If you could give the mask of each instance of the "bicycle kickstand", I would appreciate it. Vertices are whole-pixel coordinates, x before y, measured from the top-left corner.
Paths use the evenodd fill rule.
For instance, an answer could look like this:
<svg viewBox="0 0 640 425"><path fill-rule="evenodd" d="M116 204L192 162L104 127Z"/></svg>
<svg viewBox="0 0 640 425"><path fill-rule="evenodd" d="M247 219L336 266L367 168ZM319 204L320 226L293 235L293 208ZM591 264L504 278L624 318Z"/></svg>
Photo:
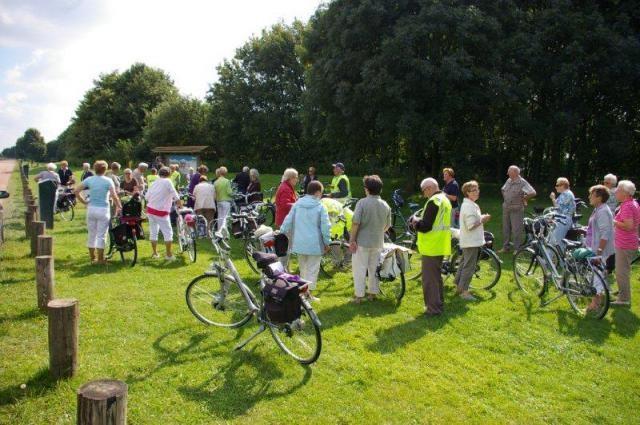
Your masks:
<svg viewBox="0 0 640 425"><path fill-rule="evenodd" d="M245 346L251 341L259 335L266 330L266 326L263 324L261 324L257 331L256 331L248 338L244 341L238 344L234 349L234 351L237 351L241 349Z"/></svg>

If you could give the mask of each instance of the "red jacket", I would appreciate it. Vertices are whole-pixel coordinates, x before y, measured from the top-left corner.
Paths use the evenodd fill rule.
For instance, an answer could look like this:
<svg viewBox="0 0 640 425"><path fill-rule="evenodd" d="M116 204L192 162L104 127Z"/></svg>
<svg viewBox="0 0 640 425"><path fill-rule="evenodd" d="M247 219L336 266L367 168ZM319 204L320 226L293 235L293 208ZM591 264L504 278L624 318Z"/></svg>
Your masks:
<svg viewBox="0 0 640 425"><path fill-rule="evenodd" d="M298 198L298 196L295 190L288 181L285 181L280 184L277 190L275 198L275 205L276 209L275 222L278 227L282 224L285 218Z"/></svg>

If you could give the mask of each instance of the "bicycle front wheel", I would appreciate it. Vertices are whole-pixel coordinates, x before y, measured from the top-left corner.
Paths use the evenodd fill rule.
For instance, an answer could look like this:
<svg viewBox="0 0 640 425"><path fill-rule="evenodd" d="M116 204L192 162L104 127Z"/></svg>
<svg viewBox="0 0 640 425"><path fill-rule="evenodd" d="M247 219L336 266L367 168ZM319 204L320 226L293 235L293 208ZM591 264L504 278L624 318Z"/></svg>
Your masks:
<svg viewBox="0 0 640 425"><path fill-rule="evenodd" d="M221 280L217 275L204 274L192 280L186 290L186 300L188 308L196 318L207 325L234 328L244 325L251 318L252 314L238 285L232 277L228 275Z"/></svg>
<svg viewBox="0 0 640 425"><path fill-rule="evenodd" d="M254 273L260 273L259 269L258 269L256 260L253 259L253 252L259 252L261 248L260 243L254 236L245 240L245 246L244 250L246 259L249 266Z"/></svg>
<svg viewBox="0 0 640 425"><path fill-rule="evenodd" d="M195 231L190 231L187 237L187 250L189 257L190 258L192 262L196 262L197 255L197 251L196 240L197 236Z"/></svg>
<svg viewBox="0 0 640 425"><path fill-rule="evenodd" d="M405 275L401 272L395 279L391 280L380 280L379 287L380 285L380 294L383 299L389 299L396 302L396 303L400 303L405 293L406 288Z"/></svg>
<svg viewBox="0 0 640 425"><path fill-rule="evenodd" d="M610 296L604 277L600 273L592 271L591 269L584 269L575 274L568 274L565 280L565 285L566 295L569 303L575 312L583 317L589 316L598 319L602 319L606 314L609 308ZM594 308L588 308L593 305Z"/></svg>
<svg viewBox="0 0 640 425"><path fill-rule="evenodd" d="M337 273L348 270L350 259L350 254L346 245L339 241L334 241L330 243L328 252L322 256L320 266L321 270L325 276L331 278Z"/></svg>
<svg viewBox="0 0 640 425"><path fill-rule="evenodd" d="M59 213L62 220L67 221L72 221L75 215L74 208L72 204L71 204L64 210L59 210Z"/></svg>
<svg viewBox="0 0 640 425"><path fill-rule="evenodd" d="M544 275L544 271L539 263L537 256L534 250L530 247L520 248L514 255L513 260L513 265L514 277L519 288L528 295L539 294L543 293L545 280Z"/></svg>
<svg viewBox="0 0 640 425"><path fill-rule="evenodd" d="M475 270L470 283L470 288L475 289L488 290L494 287L499 281L501 274L501 264L496 254L491 250L487 248L481 248Z"/></svg>
<svg viewBox="0 0 640 425"><path fill-rule="evenodd" d="M320 326L313 310L304 303L302 305L301 316L297 319L290 323L280 324L271 323L267 315L267 325L275 341L282 350L302 364L310 364L316 361L319 357L322 345Z"/></svg>
<svg viewBox="0 0 640 425"><path fill-rule="evenodd" d="M119 252L122 263L131 267L135 266L137 259L138 253L137 244L137 240L135 237L131 237L126 240L126 245L121 247L115 247Z"/></svg>

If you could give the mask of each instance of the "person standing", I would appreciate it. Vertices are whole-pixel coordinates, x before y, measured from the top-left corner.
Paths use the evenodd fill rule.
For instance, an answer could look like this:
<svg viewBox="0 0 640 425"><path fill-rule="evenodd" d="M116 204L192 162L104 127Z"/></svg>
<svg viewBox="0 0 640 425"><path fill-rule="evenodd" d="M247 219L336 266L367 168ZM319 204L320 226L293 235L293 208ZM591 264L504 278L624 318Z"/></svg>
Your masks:
<svg viewBox="0 0 640 425"><path fill-rule="evenodd" d="M620 205L614 219L615 272L619 291L617 299L610 304L620 306L630 306L631 296L630 279L631 263L638 251L638 229L640 225L640 207L633 198L637 187L629 180L622 180L618 184L615 194Z"/></svg>
<svg viewBox="0 0 640 425"><path fill-rule="evenodd" d="M414 223L417 234L417 249L422 258L422 282L426 316L436 316L442 314L444 310L444 290L441 269L443 257L451 254L451 203L444 193L440 191L437 180L431 178L425 178L420 185L423 195L427 200L421 218Z"/></svg>
<svg viewBox="0 0 640 425"><path fill-rule="evenodd" d="M200 179L200 184L196 185L193 191L195 214L202 215L206 218L208 225L212 224L215 218L216 204L215 202L216 198L215 188L208 180L206 175L202 175L198 174Z"/></svg>
<svg viewBox="0 0 640 425"><path fill-rule="evenodd" d="M384 184L378 175L365 176L363 181L366 197L357 202L352 220L349 249L353 255L352 262L352 270L354 282L354 294L353 302L359 305L365 298L365 289L368 289L368 300L374 300L380 292L379 285L379 280L376 273L379 262L379 258L384 244L384 234L391 225L391 210L389 206L380 196Z"/></svg>
<svg viewBox="0 0 640 425"><path fill-rule="evenodd" d="M298 198L297 192L294 190L298 181L298 171L292 168L287 168L284 172L279 186L276 192L275 199L275 209L276 207L275 223L277 226L281 226L285 218Z"/></svg>
<svg viewBox="0 0 640 425"><path fill-rule="evenodd" d="M132 177L136 180L139 191L142 193L146 190L145 174L148 168L148 164L143 162L142 162L138 164L138 166L132 173Z"/></svg>
<svg viewBox="0 0 640 425"><path fill-rule="evenodd" d="M251 169L249 172L250 179L250 183L247 189L247 194L252 194L248 198L248 203L254 203L252 202L262 201L263 197L262 198L262 193L259 173L257 169Z"/></svg>
<svg viewBox="0 0 640 425"><path fill-rule="evenodd" d="M303 179L302 186L303 190L306 194L306 191L308 184L312 181L318 180L316 175L316 171L315 167L311 166L308 168L308 172L305 175Z"/></svg>
<svg viewBox="0 0 640 425"><path fill-rule="evenodd" d="M459 206L460 190L458 182L455 179L455 171L451 168L443 168L443 179L445 183L442 191L449 200L452 206L452 218L451 222L453 227L459 227L458 216L459 218Z"/></svg>
<svg viewBox="0 0 640 425"><path fill-rule="evenodd" d="M219 231L224 228L226 228L226 221L230 211L233 194L231 183L226 177L228 171L226 167L223 166L217 169L217 173L220 176L214 181L215 195L218 215L217 220L217 230Z"/></svg>
<svg viewBox="0 0 640 425"><path fill-rule="evenodd" d="M84 181L85 179L94 175L90 168L90 164L88 163L84 163L82 164L83 170L81 177L81 181Z"/></svg>
<svg viewBox="0 0 640 425"><path fill-rule="evenodd" d="M319 182L315 181L307 186L307 194L297 201L286 216L280 228L281 232L288 235L291 245L291 252L297 254L301 278L310 281L308 296L311 301L320 301L313 293L316 289L322 255L327 251L330 243L330 237L329 232L330 226L328 214L320 202L324 186Z"/></svg>
<svg viewBox="0 0 640 425"><path fill-rule="evenodd" d="M88 238L87 245L91 262L101 264L106 264L104 253L106 237L111 217L109 205L110 199L116 206L115 214L120 211L122 206L118 197L112 180L104 175L107 169L108 165L105 161L96 161L94 165L95 175L85 179L75 188L75 194L82 204L88 205L86 218L88 231ZM85 190L88 190L90 197L89 201L86 200L83 194Z"/></svg>
<svg viewBox="0 0 640 425"><path fill-rule="evenodd" d="M203 164L197 168L196 174L195 172L189 181L188 190L189 195L193 195L195 187L201 182L200 177L207 174L208 170L207 166ZM190 197L187 203L187 207L194 207L194 200Z"/></svg>
<svg viewBox="0 0 640 425"><path fill-rule="evenodd" d="M555 187L559 195L556 197L555 193L551 192L550 197L554 206L562 217L557 219L550 240L553 245L564 247L563 239L565 238L573 223L573 216L576 210L575 197L570 188L569 180L563 177L559 177L556 182Z"/></svg>
<svg viewBox="0 0 640 425"><path fill-rule="evenodd" d="M618 202L615 193L616 193L617 177L616 175L610 173L610 174L605 175L603 180L603 184L609 191L609 197L607 201L607 205L614 215L618 206Z"/></svg>
<svg viewBox="0 0 640 425"><path fill-rule="evenodd" d="M69 167L67 162L68 161L64 160L60 162L60 168L58 172L60 183L60 185L66 187L74 184L73 173Z"/></svg>
<svg viewBox="0 0 640 425"><path fill-rule="evenodd" d="M158 173L157 175L158 171L156 168L152 168L150 169L150 173L147 177L147 188L150 188L153 183L159 178Z"/></svg>
<svg viewBox="0 0 640 425"><path fill-rule="evenodd" d="M159 258L157 251L157 244L159 232L162 232L163 237L166 249L165 259L168 261L175 261L172 251L172 244L173 232L170 220L170 214L173 201L180 208L181 202L177 193L169 177L171 173L170 169L166 167L162 167L159 172L159 177L149 189L146 196L147 202L147 215L149 223L150 234L149 238L152 249L152 258Z"/></svg>
<svg viewBox="0 0 640 425"><path fill-rule="evenodd" d="M503 209L502 226L503 236L503 248L497 252L501 253L510 252L512 248L518 249L521 245L524 228L523 229L524 209L527 204L528 200L536 196L536 191L525 179L520 176L520 170L517 166L513 165L508 168L508 178L501 190L504 199L502 207Z"/></svg>
<svg viewBox="0 0 640 425"><path fill-rule="evenodd" d="M481 214L480 208L476 203L480 194L479 184L473 180L465 183L462 187L462 193L464 197L460 211L460 228L459 245L462 250L462 258L454 280L457 287L456 293L460 295L463 300L473 301L477 299L469 292L470 282L475 272L480 250L485 244L483 225L490 219L490 214Z"/></svg>
<svg viewBox="0 0 640 425"><path fill-rule="evenodd" d="M177 164L171 164L170 167L170 180L172 183L175 189L179 188L181 184L181 174L179 170L179 165Z"/></svg>
<svg viewBox="0 0 640 425"><path fill-rule="evenodd" d="M108 171L105 175L110 178L112 179L117 194L119 192L120 188L120 179L119 174L121 167L121 165L117 162L112 162L110 166L110 171Z"/></svg>
<svg viewBox="0 0 640 425"><path fill-rule="evenodd" d="M248 166L244 166L241 172L236 175L233 180L233 183L236 185L238 192L243 194L247 193L247 188L250 183L250 177L249 172L250 170Z"/></svg>
<svg viewBox="0 0 640 425"><path fill-rule="evenodd" d="M345 166L342 162L338 162L333 165L333 172L334 176L332 180L331 187L331 192L329 195L329 197L336 199L343 203L343 204L352 197L349 178L345 174Z"/></svg>
<svg viewBox="0 0 640 425"><path fill-rule="evenodd" d="M132 196L140 193L140 188L137 181L133 178L131 169L128 168L124 170L124 177L122 182L120 186L127 196L128 195Z"/></svg>
<svg viewBox="0 0 640 425"><path fill-rule="evenodd" d="M57 184L55 186L61 185L61 181L59 173L56 173L56 169L57 167L55 163L48 163L45 170L40 172L34 177L34 181L38 183L42 183L48 181L52 181Z"/></svg>

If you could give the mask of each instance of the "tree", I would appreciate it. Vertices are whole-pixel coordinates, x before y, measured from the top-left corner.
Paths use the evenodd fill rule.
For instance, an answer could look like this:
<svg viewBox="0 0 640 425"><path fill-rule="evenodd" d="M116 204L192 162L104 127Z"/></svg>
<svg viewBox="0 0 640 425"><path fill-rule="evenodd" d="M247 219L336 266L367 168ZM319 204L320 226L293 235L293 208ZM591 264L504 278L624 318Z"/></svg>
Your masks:
<svg viewBox="0 0 640 425"><path fill-rule="evenodd" d="M38 130L34 128L29 128L16 142L16 153L19 158L27 159L33 161L41 161L45 159L46 149L46 145L44 139Z"/></svg>
<svg viewBox="0 0 640 425"><path fill-rule="evenodd" d="M3 149L1 156L7 158L16 158L16 147L14 146L12 147L11 147Z"/></svg>

